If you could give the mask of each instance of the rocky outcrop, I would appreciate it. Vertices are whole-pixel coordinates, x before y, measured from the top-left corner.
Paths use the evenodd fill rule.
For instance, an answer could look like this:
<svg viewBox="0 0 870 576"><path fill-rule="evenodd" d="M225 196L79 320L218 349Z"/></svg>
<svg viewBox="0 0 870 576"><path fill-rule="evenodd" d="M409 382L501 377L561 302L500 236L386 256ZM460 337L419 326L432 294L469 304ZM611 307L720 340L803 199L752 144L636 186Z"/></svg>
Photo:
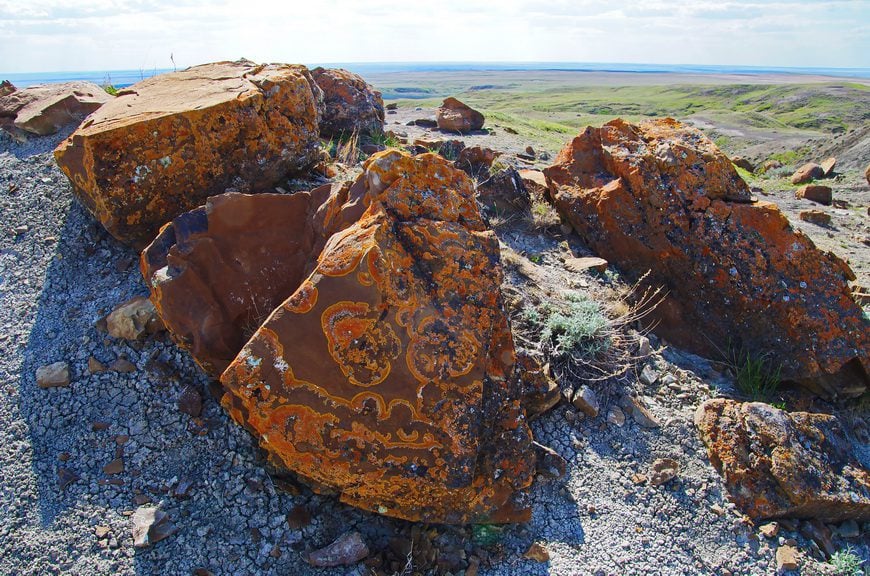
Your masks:
<svg viewBox="0 0 870 576"><path fill-rule="evenodd" d="M239 192L268 190L286 174L306 168L318 159L321 93L305 67L289 65L259 65L246 61L208 64L147 79L125 90L99 110L54 152L57 162L72 183L76 195L115 238L140 248L152 240L160 227L174 217L204 203L207 197L232 189Z"/></svg>
<svg viewBox="0 0 870 576"><path fill-rule="evenodd" d="M652 314L659 322L657 330L674 343L699 353L718 358L732 346L769 356L775 364L782 364L782 377L803 384L826 396L858 396L866 390L870 371L870 323L851 298L847 281L855 278L848 266L833 254L819 251L807 237L793 229L775 204L753 201L749 190L729 161L705 135L672 119L647 121L636 126L617 119L598 129L589 127L561 151L555 165L545 170L552 202L596 254L604 258L635 280L650 271L643 281L652 287L665 286L669 295Z"/></svg>
<svg viewBox="0 0 870 576"><path fill-rule="evenodd" d="M77 81L65 83L39 85L17 90L11 84L5 83L0 91L0 123L35 135L47 135L56 133L59 129L72 123L76 124L113 98L95 83Z"/></svg>
<svg viewBox="0 0 870 576"><path fill-rule="evenodd" d="M763 403L741 403L728 399L718 398L701 404L696 413L695 421L712 463L722 476L733 500L740 509L755 520L786 517L811 518L833 523L851 519L862 521L870 520L870 473L856 460L852 447L836 416L803 412L788 413Z"/></svg>
<svg viewBox="0 0 870 576"><path fill-rule="evenodd" d="M327 69L319 67L311 70L311 75L323 93L325 106L320 126L320 134L325 137L338 137L344 135L348 136L355 132L362 135L378 135L383 133L384 107L381 93L377 91L360 76L343 69Z"/></svg>
<svg viewBox="0 0 870 576"><path fill-rule="evenodd" d="M485 120L484 115L473 109L455 98L449 97L443 101L442 105L436 110L436 120L437 126L440 130L464 133L479 130L483 127Z"/></svg>
<svg viewBox="0 0 870 576"><path fill-rule="evenodd" d="M143 271L168 329L212 373L235 354L221 378L225 392L222 402L234 419L254 433L275 462L309 482L316 490L338 492L343 501L374 512L417 521L452 523L525 521L530 517L526 493L535 471L535 460L521 402L522 393L512 339L502 299L498 241L479 216L470 179L437 154L428 153L413 157L392 149L372 156L354 185L337 185L290 196L225 196L211 199L209 206L179 217L143 254ZM549 401L548 390L540 390L544 405Z"/></svg>

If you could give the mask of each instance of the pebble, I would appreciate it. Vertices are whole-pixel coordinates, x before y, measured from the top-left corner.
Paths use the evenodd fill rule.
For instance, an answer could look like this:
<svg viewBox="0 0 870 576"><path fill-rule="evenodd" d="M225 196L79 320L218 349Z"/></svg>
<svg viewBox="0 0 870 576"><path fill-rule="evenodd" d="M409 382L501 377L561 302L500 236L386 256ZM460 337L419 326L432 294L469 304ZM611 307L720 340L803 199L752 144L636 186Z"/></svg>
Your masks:
<svg viewBox="0 0 870 576"><path fill-rule="evenodd" d="M66 362L60 361L37 368L35 377L38 386L43 389L69 386L70 382L69 366Z"/></svg>
<svg viewBox="0 0 870 576"><path fill-rule="evenodd" d="M799 567L798 558L798 551L795 546L786 544L777 548L776 553L776 562L778 571L786 571L795 570Z"/></svg>
<svg viewBox="0 0 870 576"><path fill-rule="evenodd" d="M543 563L549 562L550 558L550 554L541 543L534 542L523 555L526 559L532 560L536 562Z"/></svg>
<svg viewBox="0 0 870 576"><path fill-rule="evenodd" d="M608 412L607 417L607 422L620 428L624 425L625 421L625 416L622 410L616 406L612 406Z"/></svg>
<svg viewBox="0 0 870 576"><path fill-rule="evenodd" d="M598 414L600 409L598 400L596 394L589 386L583 385L576 392L572 400L572 404L579 410L589 417L596 417Z"/></svg>

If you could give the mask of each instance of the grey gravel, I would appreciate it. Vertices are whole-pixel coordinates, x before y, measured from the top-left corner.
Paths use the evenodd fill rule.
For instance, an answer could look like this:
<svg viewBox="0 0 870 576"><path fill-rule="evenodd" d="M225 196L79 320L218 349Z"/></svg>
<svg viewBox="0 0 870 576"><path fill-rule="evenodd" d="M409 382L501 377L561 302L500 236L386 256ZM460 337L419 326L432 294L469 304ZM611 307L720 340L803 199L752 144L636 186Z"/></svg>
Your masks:
<svg viewBox="0 0 870 576"><path fill-rule="evenodd" d="M64 134L17 143L0 134L0 386L0 574L193 574L198 568L217 575L367 574L363 565L325 570L309 567L302 553L320 548L354 529L373 552L385 549L390 538L409 524L362 512L302 489L295 495L280 490L267 472L253 438L232 422L210 396L206 376L163 333L139 343L112 339L95 329L96 322L124 300L147 293L136 266L136 254L111 239L75 201L50 152ZM465 541L462 553L484 575L773 574L776 543L765 540L730 504L691 423L695 406L716 392L692 371L668 362L651 346L657 380L644 387L634 376L622 390L594 389L602 410L598 416L581 418L574 407L564 403L532 424L537 440L565 458L569 470L563 478L539 481L533 492L533 519L526 525L505 527L494 546ZM176 532L146 548L134 548L132 515L145 505L169 517ZM607 423L607 414L617 409L622 395L641 395L660 428L643 428L629 416L621 427ZM662 486L632 483L632 474L646 473L657 458L672 458L681 465L677 477ZM68 362L72 382L67 388L38 389L33 375L38 367L58 361ZM811 557L812 547L797 531L779 533L796 540L804 555L802 574L825 574L825 566ZM179 397L185 390L202 398L199 418L178 410ZM125 358L135 371L90 373L87 362L92 358L107 366ZM866 527L843 529L858 554L867 559ZM311 523L291 529L284 516L300 506L311 512ZM541 543L550 555L548 564L522 558L533 542ZM521 239L537 243L547 262L556 242L542 237ZM124 471L107 476L102 467L121 457ZM450 527L437 527L436 544L456 532Z"/></svg>

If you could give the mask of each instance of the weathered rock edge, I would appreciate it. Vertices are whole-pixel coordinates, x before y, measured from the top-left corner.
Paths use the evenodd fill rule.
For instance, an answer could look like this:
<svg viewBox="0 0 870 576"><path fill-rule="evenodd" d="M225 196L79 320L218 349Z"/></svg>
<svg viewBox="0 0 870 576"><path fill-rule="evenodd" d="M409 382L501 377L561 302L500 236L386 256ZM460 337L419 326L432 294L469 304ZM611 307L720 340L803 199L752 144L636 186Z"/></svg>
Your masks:
<svg viewBox="0 0 870 576"><path fill-rule="evenodd" d="M561 151L554 165L545 170L551 201L595 253L611 262L633 280L649 272L644 281L648 286L665 286L669 295L654 312L658 332L679 346L713 357L727 355L730 348L768 356L772 365L781 365L781 376L829 397L855 397L867 390L870 371L870 323L851 296L847 281L855 278L849 267L832 253L819 251L808 237L793 229L775 204L755 201L726 156L701 132L671 119L651 120L635 125L616 119L599 128L587 128Z"/></svg>
<svg viewBox="0 0 870 576"><path fill-rule="evenodd" d="M289 173L302 170L313 164L319 156L319 122L322 109L322 94L305 66L280 64L260 65L245 60L207 64L150 78L123 90L95 113L54 151L56 160L83 204L116 239L141 249L154 238L160 227L177 215L203 204L207 197L227 191L254 192L267 190Z"/></svg>
<svg viewBox="0 0 870 576"><path fill-rule="evenodd" d="M854 519L860 522L870 520L870 474L855 458L853 448L837 418L831 415L783 411L764 403L742 403L718 397L704 403L696 411L695 422L713 465L722 476L729 492L740 509L755 520L784 517L811 518L833 523Z"/></svg>
<svg viewBox="0 0 870 576"><path fill-rule="evenodd" d="M412 157L395 150L371 156L354 185L335 185L308 194L277 197L230 195L212 198L207 206L177 218L143 254L142 267L156 306L172 334L213 372L221 363L202 358L224 358L246 334L230 345L213 337L220 347L196 346L195 316L186 324L178 319L187 302L197 307L198 291L206 296L199 305L215 311L234 299L222 293L234 288L209 283L226 273L218 266L211 272L205 260L216 252L220 261L234 262L243 251L230 243L252 225L265 230L263 253L302 256L273 277L294 278L284 288L262 292L279 301L220 377L226 393L221 401L232 417L255 435L276 464L299 475L320 492L338 492L342 501L364 509L409 520L444 523L527 521L530 515L527 491L535 472L535 457L523 409L513 341L500 289L501 271L498 241L480 218L470 178L435 153ZM251 218L238 220L240 230L230 234L224 218L246 204ZM286 214L268 203L301 205L295 217L268 220L269 212ZM171 304L168 296L175 282L195 287L190 293L179 287L176 295L184 304ZM255 285L242 269L236 267L233 285ZM301 250L285 249L276 243L303 237ZM202 334L212 326L208 316L200 317ZM261 261L252 261L251 271L261 268Z"/></svg>

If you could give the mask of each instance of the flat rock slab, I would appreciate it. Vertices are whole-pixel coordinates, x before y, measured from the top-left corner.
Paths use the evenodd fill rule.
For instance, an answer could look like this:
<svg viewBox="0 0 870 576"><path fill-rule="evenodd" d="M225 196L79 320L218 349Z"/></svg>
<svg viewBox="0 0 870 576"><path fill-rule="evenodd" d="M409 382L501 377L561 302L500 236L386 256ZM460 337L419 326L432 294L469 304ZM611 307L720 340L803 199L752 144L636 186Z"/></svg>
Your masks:
<svg viewBox="0 0 870 576"><path fill-rule="evenodd" d="M84 118L114 98L99 86L90 82L77 81L64 83L39 85L17 90L10 85L4 85L0 95L0 119L7 119L16 128L32 134L41 135L53 134L67 124L80 122Z"/></svg>
<svg viewBox="0 0 870 576"><path fill-rule="evenodd" d="M860 522L870 520L870 474L855 458L852 446L835 416L802 412L789 413L763 403L743 403L720 398L705 402L696 410L695 421L712 463L722 476L733 499L740 509L754 519L793 517L798 518L811 518L833 523L854 519Z"/></svg>
<svg viewBox="0 0 870 576"><path fill-rule="evenodd" d="M851 296L848 281L856 279L848 265L833 254L819 250L808 237L793 228L776 204L754 201L747 185L739 176L728 158L701 132L671 119L645 121L636 125L617 119L599 128L587 128L561 151L554 165L544 170L553 204L595 254L607 260L623 274L653 290L663 286L668 294L649 317L659 323L655 330L679 346L710 357L719 357L733 346L769 356L774 366L781 365L782 378L803 384L823 396L860 397L870 381L870 323Z"/></svg>
<svg viewBox="0 0 870 576"><path fill-rule="evenodd" d="M270 189L287 174L304 169L317 159L319 140L320 92L304 65L259 65L246 61L208 64L150 78L121 91L56 149L55 158L81 201L115 238L140 249L153 239L161 226L180 214L204 203L206 198L232 189L239 192L258 192Z"/></svg>

